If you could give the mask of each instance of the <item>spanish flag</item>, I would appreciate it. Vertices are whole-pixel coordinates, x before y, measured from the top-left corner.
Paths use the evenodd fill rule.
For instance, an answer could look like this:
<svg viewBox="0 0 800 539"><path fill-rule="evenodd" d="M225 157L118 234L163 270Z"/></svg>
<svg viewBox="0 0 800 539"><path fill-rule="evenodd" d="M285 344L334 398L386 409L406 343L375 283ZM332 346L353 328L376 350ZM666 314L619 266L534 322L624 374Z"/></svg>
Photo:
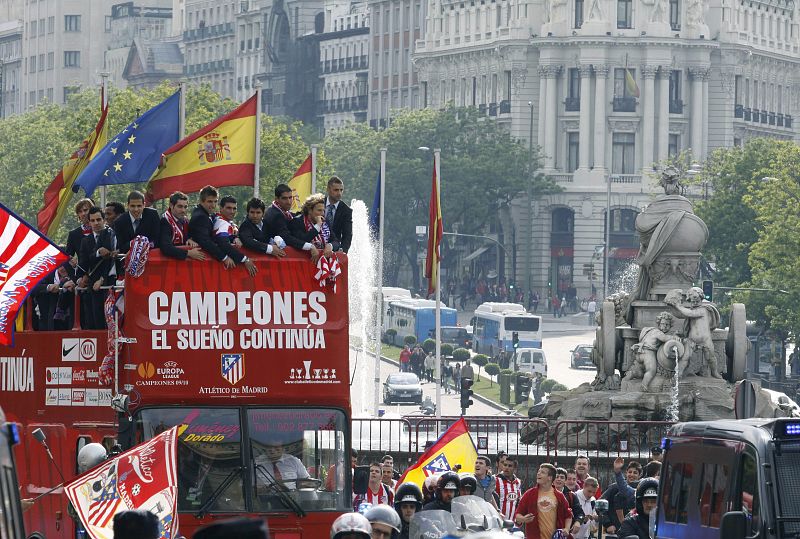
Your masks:
<svg viewBox="0 0 800 539"><path fill-rule="evenodd" d="M446 430L442 435L418 460L416 464L408 468L397 484L408 481L413 482L422 487L424 482L427 477L436 473L452 470L456 471L456 465L460 465L459 472L474 472L474 466L477 456L477 452L463 416Z"/></svg>
<svg viewBox="0 0 800 539"><path fill-rule="evenodd" d="M306 198L312 194L312 156L310 153L303 163L302 163L288 183L288 186L292 189L293 199L292 212L298 212Z"/></svg>
<svg viewBox="0 0 800 539"><path fill-rule="evenodd" d="M95 128L81 143L78 149L74 152L63 166L61 170L44 192L44 204L37 216L37 227L44 234L48 234L50 229L57 229L63 217L72 198L72 187L75 181L97 151L105 146L107 139L107 126L106 121L108 110L107 104L102 110L101 116Z"/></svg>
<svg viewBox="0 0 800 539"><path fill-rule="evenodd" d="M630 70L626 66L625 71L625 81L627 92L632 96L638 98L640 97L640 91L638 86L633 75Z"/></svg>
<svg viewBox="0 0 800 539"><path fill-rule="evenodd" d="M437 283L437 276L439 271L440 253L439 249L443 234L443 227L440 200L437 178L436 157L434 157L434 165L431 194L429 206L429 215L428 240L425 273L425 277L429 280L428 295L435 293Z"/></svg>
<svg viewBox="0 0 800 539"><path fill-rule="evenodd" d="M159 168L148 184L148 199L155 200L169 197L174 191L196 192L206 185L211 184L217 187L234 186L253 186L256 162L256 120L257 103L255 95L235 109L180 141L165 151Z"/></svg>

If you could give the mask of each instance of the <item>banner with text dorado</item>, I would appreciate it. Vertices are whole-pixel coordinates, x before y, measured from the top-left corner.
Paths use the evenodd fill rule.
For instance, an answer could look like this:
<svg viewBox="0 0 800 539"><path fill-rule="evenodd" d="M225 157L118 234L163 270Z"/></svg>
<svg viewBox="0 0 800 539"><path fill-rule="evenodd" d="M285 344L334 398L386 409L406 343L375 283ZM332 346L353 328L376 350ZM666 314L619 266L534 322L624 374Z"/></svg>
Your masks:
<svg viewBox="0 0 800 539"><path fill-rule="evenodd" d="M348 317L346 256L340 255L343 272L337 281L336 294L330 286L321 287L314 277L316 270L306 254L293 251L284 259L262 256L253 258L260 271L252 278L242 265L226 271L222 264L212 259L202 262L172 260L153 253L142 277L126 279L126 307L125 336L135 338L124 356L123 379L127 389L135 389L142 397L141 404L207 402L211 398L244 398L259 402L312 403L319 399L346 399L342 394L348 394Z"/></svg>

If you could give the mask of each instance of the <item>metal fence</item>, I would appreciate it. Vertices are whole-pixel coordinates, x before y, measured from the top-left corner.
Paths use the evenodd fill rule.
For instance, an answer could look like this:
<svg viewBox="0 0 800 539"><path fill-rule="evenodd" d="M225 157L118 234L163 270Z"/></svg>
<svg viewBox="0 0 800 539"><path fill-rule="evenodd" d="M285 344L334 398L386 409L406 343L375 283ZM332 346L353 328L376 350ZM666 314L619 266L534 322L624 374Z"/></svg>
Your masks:
<svg viewBox="0 0 800 539"><path fill-rule="evenodd" d="M548 462L567 468L572 467L578 454L588 456L592 463L592 475L597 475L602 484L610 484L612 461L619 456L627 461L636 460L644 464L649 460L651 447L658 446L672 423L651 421L588 421L570 420L560 421L552 425L541 419L531 419L516 417L464 417L478 452L493 457L501 451L519 458L518 475L527 486L535 481L536 470L541 463ZM444 433L459 417L436 418L427 416L398 419L352 419L352 446L359 451L359 461L363 464L379 460L385 454L392 455L396 467L402 470L414 464L420 455Z"/></svg>

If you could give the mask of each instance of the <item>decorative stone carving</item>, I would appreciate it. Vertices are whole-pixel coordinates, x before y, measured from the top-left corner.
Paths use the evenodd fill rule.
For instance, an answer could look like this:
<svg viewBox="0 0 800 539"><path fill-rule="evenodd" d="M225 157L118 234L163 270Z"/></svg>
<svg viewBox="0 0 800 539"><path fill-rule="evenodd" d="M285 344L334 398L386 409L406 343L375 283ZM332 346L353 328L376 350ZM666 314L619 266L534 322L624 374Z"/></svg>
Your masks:
<svg viewBox="0 0 800 539"><path fill-rule="evenodd" d="M720 69L720 83L722 88L730 98L734 97L735 85L735 72L731 69Z"/></svg>
<svg viewBox="0 0 800 539"><path fill-rule="evenodd" d="M593 68L596 78L601 79L607 78L610 70L610 66L605 64L593 64Z"/></svg>
<svg viewBox="0 0 800 539"><path fill-rule="evenodd" d="M511 73L513 90L514 96L519 95L520 90L524 87L528 72L527 68L520 66L516 65L512 67L512 71Z"/></svg>
<svg viewBox="0 0 800 539"><path fill-rule="evenodd" d="M707 0L688 0L686 10L686 24L688 28L700 29L707 28L704 19L704 12L706 8L706 4Z"/></svg>
<svg viewBox="0 0 800 539"><path fill-rule="evenodd" d="M567 18L567 0L550 0L549 22L552 23L566 22Z"/></svg>
<svg viewBox="0 0 800 539"><path fill-rule="evenodd" d="M673 316L668 312L661 312L656 319L657 327L646 327L641 330L639 337L639 342L631 347L635 355L634 363L625 375L624 380L641 380L641 391L649 393L651 383L658 373L664 378L674 376L676 360L685 349L678 339L670 333L673 325Z"/></svg>
<svg viewBox="0 0 800 539"><path fill-rule="evenodd" d="M714 347L712 333L720 324L720 314L716 307L713 303L704 300L703 289L696 287L691 287L685 294L679 289L674 290L666 295L664 301L671 309L675 316L687 319L688 331L684 342L685 350L678 363L677 374L683 378L690 374L700 374L717 378L721 378L718 367L718 361ZM702 358L701 366L699 371L690 372L690 360L696 351Z"/></svg>
<svg viewBox="0 0 800 539"><path fill-rule="evenodd" d="M591 0L588 11L586 17L586 22L604 22L607 20L601 4L602 0Z"/></svg>
<svg viewBox="0 0 800 539"><path fill-rule="evenodd" d="M638 132L640 120L638 119L628 119L608 118L608 122L609 128L611 132Z"/></svg>
<svg viewBox="0 0 800 539"><path fill-rule="evenodd" d="M565 131L578 131L579 129L579 120L567 119L569 120L562 120L564 132Z"/></svg>
<svg viewBox="0 0 800 539"><path fill-rule="evenodd" d="M581 78L588 78L591 76L592 72L592 66L589 64L581 64L578 68L579 74Z"/></svg>
<svg viewBox="0 0 800 539"><path fill-rule="evenodd" d="M668 7L667 0L643 0L643 4L646 5L651 6L649 21L652 23L667 23L667 13Z"/></svg>
<svg viewBox="0 0 800 539"><path fill-rule="evenodd" d="M540 64L538 68L539 76L542 78L556 78L562 70L562 66L558 64Z"/></svg>
<svg viewBox="0 0 800 539"><path fill-rule="evenodd" d="M657 73L660 66L654 65L643 65L641 67L642 77L645 79L655 79Z"/></svg>
<svg viewBox="0 0 800 539"><path fill-rule="evenodd" d="M692 80L697 80L706 81L709 75L710 71L710 66L694 66L689 68L689 75Z"/></svg>

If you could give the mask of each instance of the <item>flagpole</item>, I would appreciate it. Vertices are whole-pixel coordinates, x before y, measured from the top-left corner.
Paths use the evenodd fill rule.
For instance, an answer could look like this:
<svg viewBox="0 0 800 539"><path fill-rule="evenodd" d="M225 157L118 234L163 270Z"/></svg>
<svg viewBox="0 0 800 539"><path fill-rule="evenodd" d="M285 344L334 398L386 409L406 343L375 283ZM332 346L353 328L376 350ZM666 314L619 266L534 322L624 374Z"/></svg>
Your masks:
<svg viewBox="0 0 800 539"><path fill-rule="evenodd" d="M312 167L311 174L312 174L311 181L311 194L317 193L317 184L316 180L317 172L316 174L317 164L317 155L318 145L312 144L310 148L311 152L312 163Z"/></svg>
<svg viewBox="0 0 800 539"><path fill-rule="evenodd" d="M374 406L375 414L377 417L380 398L380 367L383 306L382 295L383 269L383 249L384 227L385 172L387 148L380 148L380 175L379 188L380 192L378 222L378 237L377 258L378 262L376 280L376 297L379 298L377 302L375 358L374 369Z"/></svg>
<svg viewBox="0 0 800 539"><path fill-rule="evenodd" d="M436 290L435 293L435 341L436 363L437 374L436 377L436 416L441 418L441 348L441 309L440 276L440 267L439 256L436 256L435 267L436 276L435 283ZM434 167L436 178L436 191L437 199L441 199L440 188L440 149L434 149ZM429 230L428 234L436 234L435 230ZM433 248L437 250L438 246L435 241ZM432 199L431 204L436 203Z"/></svg>
<svg viewBox="0 0 800 539"><path fill-rule="evenodd" d="M262 83L260 80L256 80L254 85L256 92L256 140L255 149L256 147L254 178L254 197L259 198L260 188L260 160L261 138L261 122L260 118L261 112L261 105Z"/></svg>
<svg viewBox="0 0 800 539"><path fill-rule="evenodd" d="M179 110L179 141L185 137L185 122L186 100L185 92L186 92L186 80L181 80L179 84L180 93Z"/></svg>
<svg viewBox="0 0 800 539"><path fill-rule="evenodd" d="M107 80L109 76L109 72L100 72L101 82L101 115L108 101L107 90ZM105 208L107 196L107 186L103 185L100 189L100 204L101 208Z"/></svg>

